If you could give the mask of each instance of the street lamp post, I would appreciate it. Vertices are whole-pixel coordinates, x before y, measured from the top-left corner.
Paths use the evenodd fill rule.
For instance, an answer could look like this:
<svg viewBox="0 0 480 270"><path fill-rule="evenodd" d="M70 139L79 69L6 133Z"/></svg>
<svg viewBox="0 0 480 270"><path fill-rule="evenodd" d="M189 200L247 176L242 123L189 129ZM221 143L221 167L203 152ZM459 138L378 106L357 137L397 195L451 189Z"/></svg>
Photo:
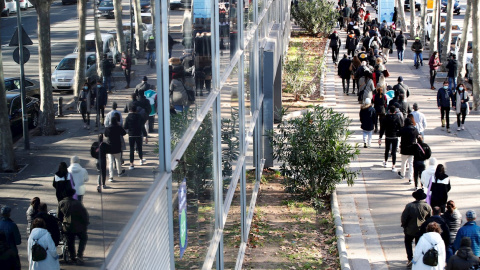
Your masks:
<svg viewBox="0 0 480 270"><path fill-rule="evenodd" d="M130 11L130 53L130 59L132 59L134 45L133 40L133 17L132 4L132 0L129 1L130 5L129 9Z"/></svg>
<svg viewBox="0 0 480 270"><path fill-rule="evenodd" d="M21 21L21 11L19 1L16 1L17 15L17 25L19 53L20 75L20 88L21 98L22 120L23 133L24 143L24 149L29 151L30 147L29 141L28 124L28 120L25 101L26 94L25 91L25 85L24 81L25 79L24 70L24 66L23 41L22 39L23 29Z"/></svg>

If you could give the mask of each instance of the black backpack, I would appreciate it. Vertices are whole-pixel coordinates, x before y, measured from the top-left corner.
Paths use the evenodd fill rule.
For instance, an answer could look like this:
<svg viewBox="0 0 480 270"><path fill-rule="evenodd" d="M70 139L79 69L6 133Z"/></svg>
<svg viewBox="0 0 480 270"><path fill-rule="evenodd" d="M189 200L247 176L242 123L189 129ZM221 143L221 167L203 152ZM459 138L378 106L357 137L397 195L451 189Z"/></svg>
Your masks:
<svg viewBox="0 0 480 270"><path fill-rule="evenodd" d="M433 246L425 253L424 254L423 259L423 263L428 266L437 266L438 264L438 252L435 248L436 244L435 245L431 245Z"/></svg>
<svg viewBox="0 0 480 270"><path fill-rule="evenodd" d="M431 150L429 146L427 144L423 143L422 145L417 143L418 148L416 152L416 157L420 159L421 160L426 160L430 158L431 156Z"/></svg>
<svg viewBox="0 0 480 270"><path fill-rule="evenodd" d="M99 146L100 146L98 142L93 142L91 146L90 153L93 158L98 159L99 157ZM105 151L107 153L111 152L110 151L110 145L104 142L103 143L105 146L106 144Z"/></svg>
<svg viewBox="0 0 480 270"><path fill-rule="evenodd" d="M41 261L45 260L47 256L47 252L46 249L37 243L38 239L33 239L34 243L31 248L31 252L32 260L35 261Z"/></svg>

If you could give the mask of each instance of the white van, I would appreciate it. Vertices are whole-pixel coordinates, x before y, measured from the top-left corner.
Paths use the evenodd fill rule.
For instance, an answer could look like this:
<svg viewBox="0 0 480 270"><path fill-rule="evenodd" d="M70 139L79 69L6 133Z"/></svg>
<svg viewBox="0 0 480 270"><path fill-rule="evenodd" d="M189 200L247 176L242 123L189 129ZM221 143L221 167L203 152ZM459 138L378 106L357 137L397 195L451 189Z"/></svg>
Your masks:
<svg viewBox="0 0 480 270"><path fill-rule="evenodd" d="M75 71L75 63L78 57L78 53L73 53L64 57L55 68L54 72L52 74L52 86L53 90L66 90L73 91L73 87L75 83L74 79ZM85 57L86 64L85 67L85 76L88 81L91 82L95 80L97 76L96 69L96 53L88 52Z"/></svg>
<svg viewBox="0 0 480 270"><path fill-rule="evenodd" d="M114 35L107 33L101 33L102 42L103 44L103 48L102 52L103 54L107 54L107 58L112 60L113 63L116 64L121 61L121 54L118 50L117 42L114 36ZM95 33L90 33L85 36L86 51L87 53L92 52L96 52L95 35ZM74 50L74 54L78 52L78 47L77 46Z"/></svg>
<svg viewBox="0 0 480 270"><path fill-rule="evenodd" d="M467 50L466 55L467 63L473 56L473 37L471 31L467 36ZM462 38L461 35L456 39L455 49L454 52L458 58L458 56L460 47L460 43Z"/></svg>
<svg viewBox="0 0 480 270"><path fill-rule="evenodd" d="M432 29L433 18L433 14L434 13L430 12L426 14L426 29L425 27L426 32L426 36L429 40L430 38L430 37ZM447 14L445 13L440 13L440 23L444 23L446 22Z"/></svg>

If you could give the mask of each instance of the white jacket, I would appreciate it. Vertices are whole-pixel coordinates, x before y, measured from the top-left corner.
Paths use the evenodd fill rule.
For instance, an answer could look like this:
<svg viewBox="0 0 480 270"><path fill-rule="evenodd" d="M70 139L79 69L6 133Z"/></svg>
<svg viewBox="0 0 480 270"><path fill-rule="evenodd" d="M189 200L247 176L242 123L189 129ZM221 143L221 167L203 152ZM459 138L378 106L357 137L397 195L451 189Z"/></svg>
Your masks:
<svg viewBox="0 0 480 270"><path fill-rule="evenodd" d="M436 166L428 166L428 168L422 172L421 178L421 182L425 190L425 192L428 188L428 187L430 180L431 176L435 174L436 168L438 166L434 165Z"/></svg>
<svg viewBox="0 0 480 270"><path fill-rule="evenodd" d="M427 124L426 119L423 113L422 113L418 111L412 111L411 113L414 117L414 119L416 123L416 127L418 131L418 132L422 132L427 128Z"/></svg>
<svg viewBox="0 0 480 270"><path fill-rule="evenodd" d="M28 241L28 247L27 245L28 250L29 270L55 270L60 269L57 252L54 241L52 239L50 233L46 229L40 228L34 228L31 232ZM37 240L37 243L46 249L47 253L46 259L41 261L33 261L31 254L31 248L34 243L34 239Z"/></svg>
<svg viewBox="0 0 480 270"><path fill-rule="evenodd" d="M88 174L86 170L81 165L77 163L73 163L68 167L68 171L72 176L73 180L75 184L76 194L81 196L85 194L86 189L85 184L85 182L88 182Z"/></svg>
<svg viewBox="0 0 480 270"><path fill-rule="evenodd" d="M430 232L423 234L415 248L413 256L412 264L412 270L442 270L445 268L446 254L445 249L445 245L442 239L440 234L436 232ZM438 265L434 267L423 264L423 257L426 252L435 245L436 250L438 251Z"/></svg>

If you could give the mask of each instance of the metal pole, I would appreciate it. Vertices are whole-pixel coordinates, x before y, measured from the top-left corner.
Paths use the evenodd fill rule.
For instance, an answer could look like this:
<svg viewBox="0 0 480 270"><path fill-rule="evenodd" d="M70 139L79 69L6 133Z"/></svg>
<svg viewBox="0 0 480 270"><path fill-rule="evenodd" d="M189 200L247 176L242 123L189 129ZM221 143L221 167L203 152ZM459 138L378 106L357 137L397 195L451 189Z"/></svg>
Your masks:
<svg viewBox="0 0 480 270"><path fill-rule="evenodd" d="M130 14L130 53L130 58L132 61L133 50L134 50L133 33L134 29L133 27L133 23L132 0L130 0L130 8L129 6ZM140 22L135 22L138 23Z"/></svg>
<svg viewBox="0 0 480 270"><path fill-rule="evenodd" d="M437 48L438 54L437 54L439 58L440 62L444 60L442 59L441 58L441 53L440 55L441 45L440 36L441 28L441 0L437 0L436 2L438 7L438 11L437 28Z"/></svg>
<svg viewBox="0 0 480 270"><path fill-rule="evenodd" d="M20 87L21 99L22 117L23 121L22 123L23 129L24 147L25 151L30 149L28 127L28 118L26 113L26 109L25 98L26 96L24 84L25 75L24 74L24 64L23 45L22 36L23 28L21 22L21 13L19 1L16 1L17 13L17 25L18 37L19 51L20 73Z"/></svg>

